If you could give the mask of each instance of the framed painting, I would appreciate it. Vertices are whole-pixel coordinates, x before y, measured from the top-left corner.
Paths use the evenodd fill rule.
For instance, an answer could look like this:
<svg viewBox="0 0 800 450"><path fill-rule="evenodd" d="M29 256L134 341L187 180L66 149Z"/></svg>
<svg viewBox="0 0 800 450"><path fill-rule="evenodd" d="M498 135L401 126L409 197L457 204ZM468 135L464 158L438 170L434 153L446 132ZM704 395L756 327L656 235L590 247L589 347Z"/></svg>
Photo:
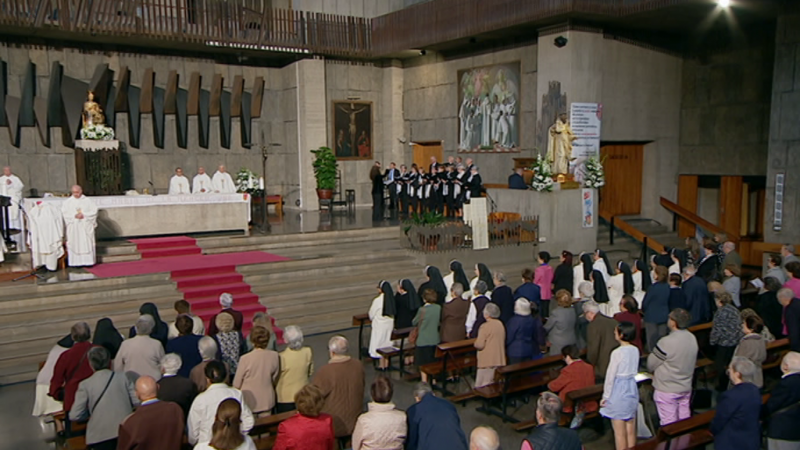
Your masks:
<svg viewBox="0 0 800 450"><path fill-rule="evenodd" d="M368 160L373 158L373 121L372 102L362 101L332 101L333 113L333 143L332 147L338 160Z"/></svg>
<svg viewBox="0 0 800 450"><path fill-rule="evenodd" d="M458 71L458 121L459 125L458 146L459 152L518 152L520 145L520 89L521 85L520 70L520 61L480 67Z"/></svg>

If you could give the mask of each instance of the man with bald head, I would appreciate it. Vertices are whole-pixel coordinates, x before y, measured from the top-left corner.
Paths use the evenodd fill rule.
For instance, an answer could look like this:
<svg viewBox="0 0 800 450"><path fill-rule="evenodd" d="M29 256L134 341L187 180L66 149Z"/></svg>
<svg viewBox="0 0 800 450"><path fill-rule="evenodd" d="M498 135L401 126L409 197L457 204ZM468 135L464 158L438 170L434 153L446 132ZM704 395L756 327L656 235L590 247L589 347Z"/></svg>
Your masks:
<svg viewBox="0 0 800 450"><path fill-rule="evenodd" d="M226 169L224 165L220 165L217 172L214 175L212 179L212 187L214 193L231 194L236 193L236 187L234 183L230 174L226 172Z"/></svg>
<svg viewBox="0 0 800 450"><path fill-rule="evenodd" d="M96 263L95 242L95 229L97 225L97 208L94 202L83 194L81 186L73 185L71 191L71 196L62 203L62 214L66 229L68 260L69 266L92 266Z"/></svg>
<svg viewBox="0 0 800 450"><path fill-rule="evenodd" d="M469 450L499 450L500 446L499 437L497 433L493 428L486 426L481 426L474 428L470 435L470 442Z"/></svg>
<svg viewBox="0 0 800 450"><path fill-rule="evenodd" d="M146 449L151 450L180 450L182 444L184 427L184 413L177 404L170 402L157 400L158 384L151 376L143 376L138 378L135 384L136 394L141 403L134 413L130 414L119 426L118 450Z"/></svg>
<svg viewBox="0 0 800 450"><path fill-rule="evenodd" d="M207 175L203 167L198 167L198 173L193 179L192 194L204 194L211 193L212 189L212 182L211 178Z"/></svg>

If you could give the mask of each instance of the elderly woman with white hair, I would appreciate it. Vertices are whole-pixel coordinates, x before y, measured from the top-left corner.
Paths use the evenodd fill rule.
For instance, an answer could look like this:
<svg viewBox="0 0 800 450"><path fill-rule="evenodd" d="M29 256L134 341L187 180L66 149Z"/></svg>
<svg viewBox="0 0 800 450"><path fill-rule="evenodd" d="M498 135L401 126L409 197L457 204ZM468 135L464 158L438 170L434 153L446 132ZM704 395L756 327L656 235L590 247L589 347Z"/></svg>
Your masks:
<svg viewBox="0 0 800 450"><path fill-rule="evenodd" d="M246 345L243 337L240 331L235 330L235 320L232 315L227 312L220 312L215 319L215 323L218 331L213 337L217 343L219 350L222 362L228 366L230 376L235 376L241 355L245 353Z"/></svg>
<svg viewBox="0 0 800 450"><path fill-rule="evenodd" d="M114 361L114 371L126 373L132 383L141 376L147 375L158 381L161 377L160 362L165 353L161 342L149 336L157 325L152 316L146 314L139 317L135 325L136 335L124 341L121 345Z"/></svg>
<svg viewBox="0 0 800 450"><path fill-rule="evenodd" d="M218 327L216 323L216 319L218 315L224 312L229 314L233 317L234 321L233 329L241 332L244 321L244 317L242 312L233 309L234 297L229 293L222 293L219 298L219 302L222 309L218 314L213 316L209 322L208 333L209 336L215 336L218 331Z"/></svg>
<svg viewBox="0 0 800 450"><path fill-rule="evenodd" d="M217 360L220 358L218 345L214 338L208 336L204 336L199 341L197 345L202 361L191 370L189 378L192 381L196 388L197 393L205 392L209 384L205 374L205 368L210 361Z"/></svg>
<svg viewBox="0 0 800 450"><path fill-rule="evenodd" d="M500 309L495 303L489 303L484 307L483 314L486 320L480 327L474 345L477 350L477 371L476 375L475 388L482 387L493 383L496 369L506 365L506 353L505 349L506 335L505 329L502 323L499 319L500 315Z"/></svg>
<svg viewBox="0 0 800 450"><path fill-rule="evenodd" d="M280 413L294 410L296 406L294 402L295 395L307 384L314 370L313 354L311 348L304 345L304 337L301 328L297 326L287 326L284 331L284 337L288 347L279 354L280 362L280 371L276 388L277 398L276 412Z"/></svg>
<svg viewBox="0 0 800 450"><path fill-rule="evenodd" d="M506 338L506 354L510 365L534 359L538 359L542 356L541 347L545 345L545 333L541 320L538 316L538 306L524 298L519 298L514 303L514 315L507 321Z"/></svg>
<svg viewBox="0 0 800 450"><path fill-rule="evenodd" d="M184 417L187 417L192 403L195 397L197 392L195 387L191 380L178 374L183 364L181 356L175 353L167 353L161 360L160 365L162 373L162 378L158 382L158 399L164 401L169 401L178 404L184 412Z"/></svg>

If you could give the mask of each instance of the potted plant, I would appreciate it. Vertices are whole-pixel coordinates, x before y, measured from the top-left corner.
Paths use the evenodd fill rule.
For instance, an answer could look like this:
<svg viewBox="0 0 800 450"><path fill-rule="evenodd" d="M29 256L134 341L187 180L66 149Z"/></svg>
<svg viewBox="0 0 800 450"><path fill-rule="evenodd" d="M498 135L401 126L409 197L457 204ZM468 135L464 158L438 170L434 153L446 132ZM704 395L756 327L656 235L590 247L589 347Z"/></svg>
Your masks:
<svg viewBox="0 0 800 450"><path fill-rule="evenodd" d="M314 172L317 184L317 194L319 199L324 200L330 200L333 195L333 191L336 185L337 167L336 157L332 149L323 146L316 150L310 150L316 156L313 165Z"/></svg>

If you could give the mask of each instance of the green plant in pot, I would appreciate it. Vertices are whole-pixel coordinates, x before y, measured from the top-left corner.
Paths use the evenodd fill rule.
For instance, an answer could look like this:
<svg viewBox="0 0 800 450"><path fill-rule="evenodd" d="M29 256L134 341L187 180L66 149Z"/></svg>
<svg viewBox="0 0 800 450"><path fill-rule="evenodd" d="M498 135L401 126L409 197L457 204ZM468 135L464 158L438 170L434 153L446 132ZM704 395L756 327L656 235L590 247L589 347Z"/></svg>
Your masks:
<svg viewBox="0 0 800 450"><path fill-rule="evenodd" d="M316 150L310 150L316 156L313 165L314 172L317 184L317 194L319 199L331 199L336 185L337 167L336 157L332 149L323 146Z"/></svg>

